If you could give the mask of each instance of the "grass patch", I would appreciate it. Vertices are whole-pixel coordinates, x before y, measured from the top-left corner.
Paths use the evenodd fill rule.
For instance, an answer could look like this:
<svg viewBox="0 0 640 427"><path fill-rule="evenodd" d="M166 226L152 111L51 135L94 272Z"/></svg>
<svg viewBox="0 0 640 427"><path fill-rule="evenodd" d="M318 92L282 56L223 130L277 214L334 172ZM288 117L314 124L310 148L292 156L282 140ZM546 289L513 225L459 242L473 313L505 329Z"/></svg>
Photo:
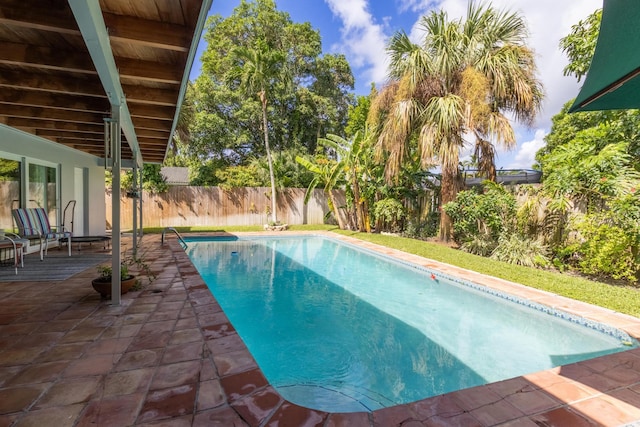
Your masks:
<svg viewBox="0 0 640 427"><path fill-rule="evenodd" d="M632 287L616 286L592 280L551 271L509 264L457 250L439 244L407 238L386 235L362 233L342 230L332 230L337 233L396 249L413 254L525 285L534 288L550 292L634 316L640 317L640 291Z"/></svg>

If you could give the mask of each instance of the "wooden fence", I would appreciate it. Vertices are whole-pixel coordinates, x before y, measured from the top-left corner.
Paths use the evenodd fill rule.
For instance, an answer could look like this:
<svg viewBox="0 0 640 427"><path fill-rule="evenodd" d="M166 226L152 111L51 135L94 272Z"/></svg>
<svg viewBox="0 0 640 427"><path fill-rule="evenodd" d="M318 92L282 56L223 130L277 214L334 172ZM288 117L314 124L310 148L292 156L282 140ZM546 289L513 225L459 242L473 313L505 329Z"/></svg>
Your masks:
<svg viewBox="0 0 640 427"><path fill-rule="evenodd" d="M259 187L255 188L236 188L228 191L218 187L171 186L167 192L156 194L144 192L142 196L143 206L143 227L151 227L263 225L271 220L270 209L270 188ZM277 217L279 221L292 225L305 224L324 224L325 216L329 209L326 196L322 190L315 189L308 203L304 204L305 189L285 189L278 191L277 204L278 208ZM133 199L122 197L121 202L121 227L126 228L132 227L132 215ZM106 193L107 227L111 228L111 192ZM344 192L335 192L340 204L344 204Z"/></svg>

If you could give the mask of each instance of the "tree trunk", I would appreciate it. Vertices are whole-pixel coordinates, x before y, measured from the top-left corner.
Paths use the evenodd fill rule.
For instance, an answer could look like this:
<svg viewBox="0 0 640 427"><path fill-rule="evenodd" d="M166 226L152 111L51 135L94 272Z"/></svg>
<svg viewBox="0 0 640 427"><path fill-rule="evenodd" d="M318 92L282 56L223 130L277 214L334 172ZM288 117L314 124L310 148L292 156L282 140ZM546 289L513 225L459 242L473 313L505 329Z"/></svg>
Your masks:
<svg viewBox="0 0 640 427"><path fill-rule="evenodd" d="M495 166L495 148L490 142L479 138L477 142L475 153L476 157L478 160L478 169L481 175L490 181L497 182L497 172Z"/></svg>
<svg viewBox="0 0 640 427"><path fill-rule="evenodd" d="M335 218L338 223L340 229L346 229L346 225L339 214L339 210L334 196L331 190L330 189L327 193L327 194L331 203L332 212L333 212Z"/></svg>
<svg viewBox="0 0 640 427"><path fill-rule="evenodd" d="M365 231L369 233L371 232L371 217L369 211L368 202L367 204L366 198L363 202L362 206L363 210L364 230Z"/></svg>
<svg viewBox="0 0 640 427"><path fill-rule="evenodd" d="M452 237L452 220L441 207L447 203L454 200L460 188L460 183L458 177L458 171L457 164L453 166L443 167L442 173L441 190L440 219L440 233L439 237L441 241L448 242Z"/></svg>
<svg viewBox="0 0 640 427"><path fill-rule="evenodd" d="M359 185L356 177L354 172L354 176L352 180L352 189L354 197L355 208L356 226L359 232L363 232L366 230L365 225L364 211L361 200L360 195Z"/></svg>
<svg viewBox="0 0 640 427"><path fill-rule="evenodd" d="M259 93L262 104L263 121L264 137L266 153L269 168L271 189L272 194L271 199L272 221L277 224L277 205L276 201L277 197L274 173L272 159L270 151L268 132L267 109L267 103L266 92L263 90Z"/></svg>

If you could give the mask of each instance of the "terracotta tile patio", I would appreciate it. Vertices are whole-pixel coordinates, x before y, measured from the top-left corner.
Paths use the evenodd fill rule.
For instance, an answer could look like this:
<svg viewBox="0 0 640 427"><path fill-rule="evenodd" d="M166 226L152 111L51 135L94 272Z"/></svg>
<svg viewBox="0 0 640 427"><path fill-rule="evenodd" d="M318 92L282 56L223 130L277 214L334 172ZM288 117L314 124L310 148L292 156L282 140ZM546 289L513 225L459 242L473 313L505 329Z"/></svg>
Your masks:
<svg viewBox="0 0 640 427"><path fill-rule="evenodd" d="M640 348L549 370L368 413L332 414L304 408L283 400L262 373L175 238L161 247L159 235L146 235L142 249L159 277L143 290L124 295L120 307L101 300L89 284L96 271L92 268L61 282L0 282L0 426L241 426L379 426L383 427L454 426L622 426L640 421ZM640 320L552 295L366 243L358 243L369 248L476 281L624 329L637 338L640 334ZM28 256L25 268L38 259Z"/></svg>

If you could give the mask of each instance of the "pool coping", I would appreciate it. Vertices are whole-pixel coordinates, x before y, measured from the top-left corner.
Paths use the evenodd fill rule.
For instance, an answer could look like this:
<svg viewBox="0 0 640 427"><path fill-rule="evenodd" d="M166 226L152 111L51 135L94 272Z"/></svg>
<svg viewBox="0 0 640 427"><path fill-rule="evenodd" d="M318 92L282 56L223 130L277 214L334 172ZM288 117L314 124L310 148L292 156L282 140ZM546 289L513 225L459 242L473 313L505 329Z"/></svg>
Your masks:
<svg viewBox="0 0 640 427"><path fill-rule="evenodd" d="M540 372L428 398L415 402L381 409L370 412L335 414L301 407L283 399L268 382L243 342L236 334L226 316L218 306L214 324L210 324L203 305L201 327L205 333L216 330L213 341L229 341L233 344L210 345L229 404L250 425L270 425L282 420L307 420L303 423L290 425L399 425L409 421L420 423L443 422L447 425L469 423L473 425L514 425L535 425L539 421L547 422L555 418L568 420L578 417L604 425L618 425L640 419L640 349L634 349ZM231 233L238 236L324 236L428 269L475 283L596 322L605 324L624 331L636 339L640 338L640 319L529 287L336 233L315 231L307 232L290 231L286 232L255 232ZM178 242L171 242L176 262L190 270L184 279L190 289L201 293L204 287L211 298L206 305L218 305ZM229 236L230 233L194 233L193 236ZM532 405L531 400L544 402ZM610 412L617 414L612 419ZM254 411L260 407L259 415Z"/></svg>

